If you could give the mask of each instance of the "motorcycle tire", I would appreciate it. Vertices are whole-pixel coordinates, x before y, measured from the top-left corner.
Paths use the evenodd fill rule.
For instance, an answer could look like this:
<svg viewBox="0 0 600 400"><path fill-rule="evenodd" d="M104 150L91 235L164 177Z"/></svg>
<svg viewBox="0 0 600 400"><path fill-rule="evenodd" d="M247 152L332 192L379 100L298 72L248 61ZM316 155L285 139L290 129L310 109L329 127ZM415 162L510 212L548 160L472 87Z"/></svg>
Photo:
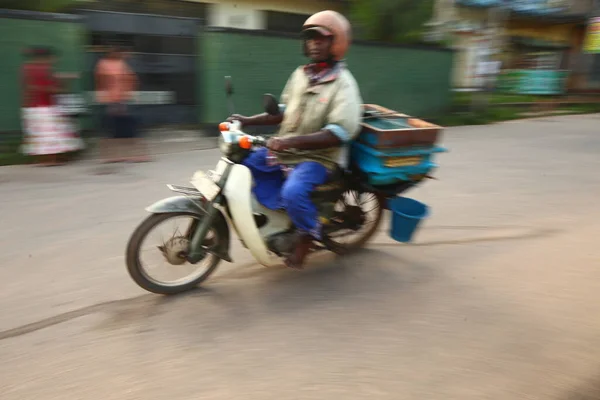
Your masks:
<svg viewBox="0 0 600 400"><path fill-rule="evenodd" d="M221 260L213 254L208 254L204 257L211 257L211 261L205 267L205 271L200 275L190 280L177 285L165 284L152 279L145 271L140 261L140 250L144 240L148 235L156 226L169 219L177 217L188 216L195 219L194 223L200 220L199 216L192 213L180 212L178 213L168 213L152 214L145 219L134 231L127 245L126 252L126 263L128 272L132 279L142 288L153 293L165 295L170 295L185 292L193 289L206 280L217 268ZM214 238L211 245L217 247L223 239L219 234L219 230L211 228L210 232L213 232ZM190 229L188 235L195 230Z"/></svg>
<svg viewBox="0 0 600 400"><path fill-rule="evenodd" d="M323 244L331 251L339 255L348 254L364 247L372 238L376 234L381 223L386 200L385 197L378 193L359 191L358 195L369 194L373 195L377 203L374 220L371 226L354 241L350 243L341 243L336 241L327 234L323 239Z"/></svg>

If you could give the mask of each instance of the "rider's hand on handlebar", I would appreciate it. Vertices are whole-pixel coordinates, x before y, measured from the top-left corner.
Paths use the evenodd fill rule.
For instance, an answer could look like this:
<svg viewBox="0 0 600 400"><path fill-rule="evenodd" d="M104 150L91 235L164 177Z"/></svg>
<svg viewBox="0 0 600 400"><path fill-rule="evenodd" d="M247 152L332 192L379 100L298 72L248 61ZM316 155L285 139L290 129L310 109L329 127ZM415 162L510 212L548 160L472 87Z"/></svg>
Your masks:
<svg viewBox="0 0 600 400"><path fill-rule="evenodd" d="M270 138L267 142L266 146L267 148L276 152L280 152L285 151L291 148L288 144L286 140L286 139L274 137L275 138Z"/></svg>
<svg viewBox="0 0 600 400"><path fill-rule="evenodd" d="M242 126L248 125L249 119L248 117L237 114L234 114L227 118L226 122L230 122L230 123L234 121L239 121Z"/></svg>

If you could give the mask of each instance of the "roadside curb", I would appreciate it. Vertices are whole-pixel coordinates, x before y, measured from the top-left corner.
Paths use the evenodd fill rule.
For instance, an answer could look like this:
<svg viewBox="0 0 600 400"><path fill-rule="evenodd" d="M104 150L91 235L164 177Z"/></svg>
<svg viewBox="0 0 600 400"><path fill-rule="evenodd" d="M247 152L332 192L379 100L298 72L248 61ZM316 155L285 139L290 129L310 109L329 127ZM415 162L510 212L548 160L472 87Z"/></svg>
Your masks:
<svg viewBox="0 0 600 400"><path fill-rule="evenodd" d="M218 137L200 133L193 131L184 131L168 132L154 132L150 133L143 139L147 147L150 156L157 155L179 153L191 151L206 150L214 149L218 147ZM79 157L82 161L96 157L96 150L100 138L91 138L86 141L88 146L84 153Z"/></svg>

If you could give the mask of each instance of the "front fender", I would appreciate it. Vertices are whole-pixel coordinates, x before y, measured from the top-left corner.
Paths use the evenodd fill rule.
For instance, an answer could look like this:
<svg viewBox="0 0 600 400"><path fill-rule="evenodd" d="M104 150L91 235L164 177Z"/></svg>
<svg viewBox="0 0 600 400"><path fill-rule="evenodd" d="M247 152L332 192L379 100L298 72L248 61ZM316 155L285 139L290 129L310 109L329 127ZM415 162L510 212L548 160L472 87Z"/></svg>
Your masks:
<svg viewBox="0 0 600 400"><path fill-rule="evenodd" d="M202 208L189 198L185 196L173 196L159 201L147 207L146 211L156 214L165 213L190 213L198 215L200 219L207 213ZM229 252L230 246L230 233L227 221L221 211L217 210L213 224L214 224L214 229L218 231L219 236L224 239L223 241L216 251L218 257L228 262L232 262Z"/></svg>
<svg viewBox="0 0 600 400"><path fill-rule="evenodd" d="M174 196L167 198L163 199L147 207L146 210L151 213L166 213L185 212L189 212L201 215L205 213L203 209L189 198L185 196Z"/></svg>

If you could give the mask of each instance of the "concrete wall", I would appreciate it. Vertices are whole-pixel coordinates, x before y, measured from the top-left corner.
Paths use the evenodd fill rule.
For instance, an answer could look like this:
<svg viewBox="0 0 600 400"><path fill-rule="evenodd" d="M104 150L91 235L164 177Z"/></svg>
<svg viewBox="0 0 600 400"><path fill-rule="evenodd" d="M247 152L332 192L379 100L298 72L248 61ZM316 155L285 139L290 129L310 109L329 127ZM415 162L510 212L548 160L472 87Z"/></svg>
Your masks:
<svg viewBox="0 0 600 400"><path fill-rule="evenodd" d="M213 4L219 4L229 6L247 7L257 10L264 10L286 12L302 14L310 14L327 9L340 10L342 5L340 1L305 0L189 0L188 1Z"/></svg>
<svg viewBox="0 0 600 400"><path fill-rule="evenodd" d="M340 3L335 1L293 0L278 1L274 0L203 0L202 3L209 3L207 23L208 26L254 30L267 29L266 15L265 11L274 11L298 14L310 14L327 9L341 10Z"/></svg>

